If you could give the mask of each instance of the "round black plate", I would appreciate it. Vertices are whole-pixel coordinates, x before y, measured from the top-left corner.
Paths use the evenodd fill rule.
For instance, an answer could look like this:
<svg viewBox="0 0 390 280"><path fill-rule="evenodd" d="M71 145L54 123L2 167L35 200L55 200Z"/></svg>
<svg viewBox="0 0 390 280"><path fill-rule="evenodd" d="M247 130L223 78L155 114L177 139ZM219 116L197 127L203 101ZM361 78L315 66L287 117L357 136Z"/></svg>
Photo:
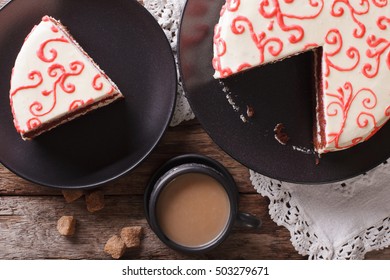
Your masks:
<svg viewBox="0 0 390 280"><path fill-rule="evenodd" d="M312 54L308 53L293 57L277 63L250 70L223 81L233 102L239 109L235 110L228 100L221 84L213 79L212 56L213 29L219 18L219 12L225 0L206 1L188 0L183 16L179 39L179 58L182 77L189 102L195 114L205 129L220 147L238 161L257 172L279 180L298 183L321 183L337 181L358 175L378 165L390 157L390 124L385 125L371 140L344 151L324 154L317 165L315 155L307 150L313 150L312 138L313 116L313 89ZM285 147L275 140L273 130L278 123L283 123L291 139ZM254 115L251 119L247 117L247 106L254 108ZM247 122L242 122L241 115L247 118Z"/></svg>
<svg viewBox="0 0 390 280"><path fill-rule="evenodd" d="M176 89L176 69L170 46L161 28L147 10L134 0L118 0L114 1L98 0L14 0L0 12L0 160L5 166L17 174L33 182L48 186L66 188L93 187L109 181L133 169L151 152L162 136L171 118L174 108ZM52 130L31 141L23 141L14 128L9 102L9 82L14 62L26 36L45 14L60 20L85 50L119 87L126 98L97 110Z"/></svg>

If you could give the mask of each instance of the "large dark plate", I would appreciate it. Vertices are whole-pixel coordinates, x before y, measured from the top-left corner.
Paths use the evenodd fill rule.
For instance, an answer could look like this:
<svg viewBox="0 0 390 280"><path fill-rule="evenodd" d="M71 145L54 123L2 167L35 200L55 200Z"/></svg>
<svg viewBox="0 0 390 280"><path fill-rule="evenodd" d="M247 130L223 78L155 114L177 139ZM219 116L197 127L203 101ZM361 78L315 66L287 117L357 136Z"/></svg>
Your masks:
<svg viewBox="0 0 390 280"><path fill-rule="evenodd" d="M270 177L290 182L303 183L325 183L349 178L367 171L384 161L390 156L390 124L385 125L371 140L344 151L325 154L317 166L315 155L304 153L293 148L312 149L313 105L312 99L313 89L312 54L308 53L287 59L281 62L254 69L227 79L223 82L230 88L230 94L233 100L240 108L237 113L227 100L222 86L212 76L214 72L211 63L212 55L213 26L218 22L219 12L224 0L207 1L201 0L188 0L183 16L179 40L179 56L181 72L186 92L191 106L202 125L216 143L225 151L240 162L253 170ZM273 128L279 123L283 123L291 139L287 146L280 145L274 138ZM247 105L254 107L255 114L246 124L241 120L240 115L246 116Z"/></svg>
<svg viewBox="0 0 390 280"><path fill-rule="evenodd" d="M113 1L99 0L14 0L0 12L0 161L13 172L33 182L48 186L67 188L88 187L96 186L116 178L136 167L152 150L161 138L170 120L174 107L176 87L176 69L170 46L161 28L147 10L134 0L117 0ZM125 95L125 99L100 109L42 135L31 141L23 141L14 129L9 102L9 82L14 62L25 37L40 20L46 14L58 19L67 27L78 42L112 79Z"/></svg>

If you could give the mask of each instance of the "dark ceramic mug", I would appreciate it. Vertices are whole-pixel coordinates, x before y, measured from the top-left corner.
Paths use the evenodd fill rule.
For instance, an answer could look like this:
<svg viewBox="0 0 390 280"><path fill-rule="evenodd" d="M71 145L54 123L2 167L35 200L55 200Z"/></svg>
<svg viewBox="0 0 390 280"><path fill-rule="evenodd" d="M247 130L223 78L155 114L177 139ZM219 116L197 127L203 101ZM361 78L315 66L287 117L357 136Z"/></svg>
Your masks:
<svg viewBox="0 0 390 280"><path fill-rule="evenodd" d="M147 186L145 193L145 214L150 226L157 236L168 246L176 250L188 253L202 253L210 250L221 244L229 234L234 225L240 226L244 226L252 228L259 228L261 225L261 221L250 214L238 212L238 206L239 194L234 180L230 173L218 162L208 157L195 154L189 154L176 157L170 160L159 169L152 178ZM181 176L187 174L199 174L207 176L212 180L218 182L226 193L229 203L229 209L227 214L226 223L215 237L200 245L194 246L188 246L169 238L160 225L157 205L161 195L173 181Z"/></svg>

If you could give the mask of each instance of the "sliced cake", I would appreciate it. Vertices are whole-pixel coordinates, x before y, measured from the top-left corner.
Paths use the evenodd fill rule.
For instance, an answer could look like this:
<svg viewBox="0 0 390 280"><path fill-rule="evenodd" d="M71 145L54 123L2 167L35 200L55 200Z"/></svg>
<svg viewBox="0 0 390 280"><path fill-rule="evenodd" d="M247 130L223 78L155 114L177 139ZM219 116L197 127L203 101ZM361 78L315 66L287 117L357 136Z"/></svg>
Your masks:
<svg viewBox="0 0 390 280"><path fill-rule="evenodd" d="M322 153L346 149L369 139L390 119L390 3L386 0L307 0L297 1L267 0L227 0L221 10L219 22L215 27L213 66L215 70L214 78L225 78L248 69L269 63L278 61L309 50L315 50L317 64L313 70L317 83L317 116L313 141L317 152Z"/></svg>
<svg viewBox="0 0 390 280"><path fill-rule="evenodd" d="M40 134L99 107L106 105L123 96L118 88L80 46L60 22L49 16L44 16L39 24L35 26L26 39L16 59L11 78L10 102L16 129L21 135L23 139L31 139Z"/></svg>

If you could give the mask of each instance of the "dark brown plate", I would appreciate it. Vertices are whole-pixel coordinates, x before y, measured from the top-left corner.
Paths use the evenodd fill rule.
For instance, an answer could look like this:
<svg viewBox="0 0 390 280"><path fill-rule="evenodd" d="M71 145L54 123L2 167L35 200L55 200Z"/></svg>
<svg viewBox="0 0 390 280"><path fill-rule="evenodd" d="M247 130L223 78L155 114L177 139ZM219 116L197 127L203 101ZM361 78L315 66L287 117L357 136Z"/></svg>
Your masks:
<svg viewBox="0 0 390 280"><path fill-rule="evenodd" d="M190 104L201 124L219 146L234 158L251 169L267 176L284 181L299 183L323 183L343 180L364 173L390 157L390 125L386 124L372 139L348 150L325 154L317 164L313 153L312 134L314 105L312 101L313 91L312 53L307 53L273 64L253 69L225 80L225 84L230 90L229 96L238 108L237 112L228 101L222 87L217 80L213 80L212 53L213 29L219 18L219 12L225 0L206 1L202 0L188 0L183 16L179 40L179 56L182 78ZM283 123L291 139L285 147L275 140L273 130L278 123ZM247 117L247 106L252 107L255 115L251 118ZM241 121L240 114L247 118L247 122Z"/></svg>
<svg viewBox="0 0 390 280"><path fill-rule="evenodd" d="M92 187L103 184L124 174L136 167L154 148L162 136L171 118L174 108L176 89L176 69L170 45L159 25L147 10L134 0L118 0L114 1L98 0L14 0L0 12L0 162L20 176L33 182L48 186L66 188ZM9 83L14 62L26 36L45 14L60 20L80 44L111 78L125 95L125 99L90 113L57 128L30 141L23 141L14 128L9 102Z"/></svg>

